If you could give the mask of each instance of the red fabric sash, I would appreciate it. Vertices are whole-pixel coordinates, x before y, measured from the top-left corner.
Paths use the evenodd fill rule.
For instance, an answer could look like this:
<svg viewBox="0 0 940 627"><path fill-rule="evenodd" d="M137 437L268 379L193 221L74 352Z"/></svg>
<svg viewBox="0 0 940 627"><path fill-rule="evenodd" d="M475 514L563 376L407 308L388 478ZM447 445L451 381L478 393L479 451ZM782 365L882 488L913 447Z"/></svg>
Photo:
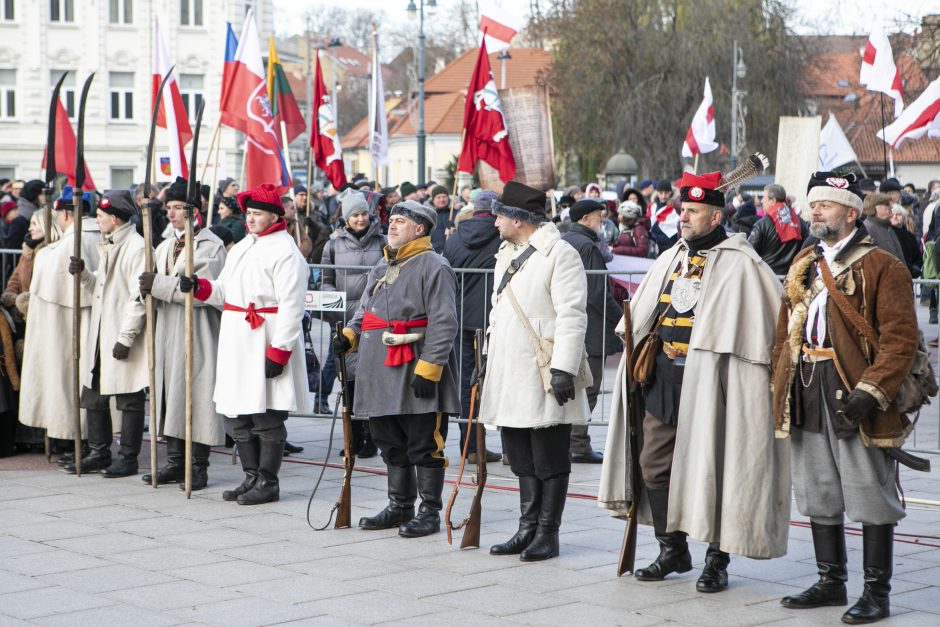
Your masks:
<svg viewBox="0 0 940 627"><path fill-rule="evenodd" d="M397 320L387 321L369 311L365 311L361 327L362 331L384 329L390 329L393 334L405 334L410 329L428 327L428 322L427 318L405 321ZM414 352L410 343L400 345L388 346L384 365L388 367L396 367L408 363L414 359Z"/></svg>
<svg viewBox="0 0 940 627"><path fill-rule="evenodd" d="M782 202L779 202L770 207L766 214L770 217L773 222L779 238L784 243L790 241L800 239L802 234L799 219L796 213L793 209Z"/></svg>
<svg viewBox="0 0 940 627"><path fill-rule="evenodd" d="M245 319L253 330L259 328L264 322L264 318L260 314L264 313L269 314L278 313L278 306L257 308L253 302L249 303L247 308L238 307L225 301L223 309L225 311L243 312L246 313Z"/></svg>

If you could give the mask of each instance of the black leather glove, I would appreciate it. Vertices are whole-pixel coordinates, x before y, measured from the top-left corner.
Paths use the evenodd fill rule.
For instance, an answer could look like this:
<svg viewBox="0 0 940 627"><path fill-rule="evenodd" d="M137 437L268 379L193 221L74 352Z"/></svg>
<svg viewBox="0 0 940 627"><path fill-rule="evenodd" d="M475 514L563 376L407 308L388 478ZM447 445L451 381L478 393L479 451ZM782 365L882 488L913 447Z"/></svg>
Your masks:
<svg viewBox="0 0 940 627"><path fill-rule="evenodd" d="M152 272L143 272L139 277L139 289L141 294L146 296L151 293L153 286L156 273Z"/></svg>
<svg viewBox="0 0 940 627"><path fill-rule="evenodd" d="M433 397L438 383L416 374L412 383L412 387L415 397L420 399L431 398Z"/></svg>
<svg viewBox="0 0 940 627"><path fill-rule="evenodd" d="M551 369L552 376L550 383L555 399L559 406L563 406L567 402L575 398L574 376L566 372L556 369Z"/></svg>
<svg viewBox="0 0 940 627"><path fill-rule="evenodd" d="M479 370L475 367L471 375L470 385L482 385L484 379L486 374L487 360L487 356L483 354Z"/></svg>
<svg viewBox="0 0 940 627"><path fill-rule="evenodd" d="M861 421L868 417L877 406L877 399L866 391L857 388L851 392L840 410L836 412L836 416L842 425L848 428L853 428L858 426Z"/></svg>
<svg viewBox="0 0 940 627"><path fill-rule="evenodd" d="M181 292L186 293L194 290L199 279L195 274L191 277L187 277L184 275L180 275L179 280L179 287Z"/></svg>
<svg viewBox="0 0 940 627"><path fill-rule="evenodd" d="M84 261L80 258L72 256L69 263L68 270L70 274L75 275L81 274L85 270L85 265Z"/></svg>
<svg viewBox="0 0 940 627"><path fill-rule="evenodd" d="M270 359L270 358L265 357L265 377L268 379L276 378L282 374L284 370L284 365L279 364Z"/></svg>
<svg viewBox="0 0 940 627"><path fill-rule="evenodd" d="M127 359L129 354L130 348L124 345L117 341L114 346L112 351L112 355L114 359L119 360L123 360Z"/></svg>
<svg viewBox="0 0 940 627"><path fill-rule="evenodd" d="M333 354L337 356L346 354L352 347L351 343L344 333L334 334L332 340Z"/></svg>

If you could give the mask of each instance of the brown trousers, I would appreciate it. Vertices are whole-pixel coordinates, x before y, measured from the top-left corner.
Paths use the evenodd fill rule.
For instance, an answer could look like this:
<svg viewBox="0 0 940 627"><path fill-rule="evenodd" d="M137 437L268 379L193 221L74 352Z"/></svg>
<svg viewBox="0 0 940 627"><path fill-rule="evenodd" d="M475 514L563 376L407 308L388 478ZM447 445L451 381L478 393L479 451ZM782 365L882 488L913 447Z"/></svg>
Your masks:
<svg viewBox="0 0 940 627"><path fill-rule="evenodd" d="M664 425L658 418L647 412L643 421L643 443L639 458L642 477L648 489L669 489L670 481L677 430L677 426Z"/></svg>

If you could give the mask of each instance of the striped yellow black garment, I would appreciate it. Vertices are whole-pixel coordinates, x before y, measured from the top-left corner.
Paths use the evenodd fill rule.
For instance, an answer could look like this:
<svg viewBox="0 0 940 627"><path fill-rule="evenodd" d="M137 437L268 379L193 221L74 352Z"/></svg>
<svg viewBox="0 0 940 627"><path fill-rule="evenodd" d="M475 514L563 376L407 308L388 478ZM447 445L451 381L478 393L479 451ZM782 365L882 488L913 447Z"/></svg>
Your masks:
<svg viewBox="0 0 940 627"><path fill-rule="evenodd" d="M680 261L670 276L665 289L661 295L658 310L659 315L665 315L659 330L659 334L664 343L669 343L674 349L685 352L688 348L694 321L694 308L683 314L678 314L671 306L671 292L675 279L679 277L683 265ZM697 255L689 258L689 269L685 278L701 278L705 265L706 257Z"/></svg>

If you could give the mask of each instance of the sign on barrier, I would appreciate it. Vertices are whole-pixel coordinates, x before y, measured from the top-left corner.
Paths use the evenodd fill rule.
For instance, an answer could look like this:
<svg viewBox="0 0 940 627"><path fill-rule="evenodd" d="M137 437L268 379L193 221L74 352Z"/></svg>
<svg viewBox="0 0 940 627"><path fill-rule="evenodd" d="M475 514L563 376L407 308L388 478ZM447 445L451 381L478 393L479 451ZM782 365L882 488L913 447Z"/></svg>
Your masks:
<svg viewBox="0 0 940 627"><path fill-rule="evenodd" d="M321 291L307 290L305 298L305 309L309 311L324 312L336 311L345 312L346 306L346 293L334 291Z"/></svg>

